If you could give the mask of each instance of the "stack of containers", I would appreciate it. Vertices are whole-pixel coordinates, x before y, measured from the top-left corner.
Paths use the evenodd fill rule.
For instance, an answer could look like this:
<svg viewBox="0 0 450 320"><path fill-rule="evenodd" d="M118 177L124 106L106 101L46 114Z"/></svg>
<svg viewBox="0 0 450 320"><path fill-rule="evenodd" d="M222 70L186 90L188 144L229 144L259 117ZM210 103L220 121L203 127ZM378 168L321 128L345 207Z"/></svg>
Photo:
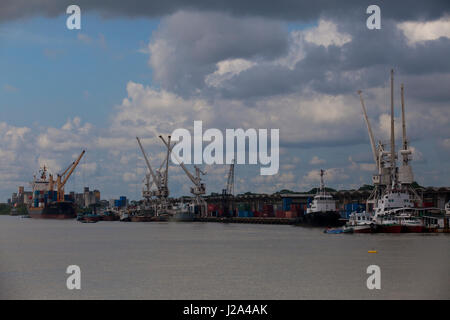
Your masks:
<svg viewBox="0 0 450 320"><path fill-rule="evenodd" d="M125 196L121 196L119 202L120 200L120 207L126 207L127 203L126 197Z"/></svg>
<svg viewBox="0 0 450 320"><path fill-rule="evenodd" d="M264 204L263 207L262 213L262 217L273 217L273 214L274 210L273 205L269 204Z"/></svg>
<svg viewBox="0 0 450 320"><path fill-rule="evenodd" d="M286 211L280 210L276 210L276 217L279 218L284 218L286 217L285 212Z"/></svg>
<svg viewBox="0 0 450 320"><path fill-rule="evenodd" d="M282 209L283 211L287 211L291 210L291 206L292 200L291 198L283 198L282 201Z"/></svg>

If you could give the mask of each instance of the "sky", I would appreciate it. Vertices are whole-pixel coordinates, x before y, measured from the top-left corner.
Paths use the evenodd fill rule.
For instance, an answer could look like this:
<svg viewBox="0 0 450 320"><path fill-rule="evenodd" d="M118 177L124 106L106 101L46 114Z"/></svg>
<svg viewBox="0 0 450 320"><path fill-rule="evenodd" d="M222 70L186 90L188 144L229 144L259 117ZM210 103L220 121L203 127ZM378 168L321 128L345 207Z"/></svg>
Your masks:
<svg viewBox="0 0 450 320"><path fill-rule="evenodd" d="M369 30L366 25L368 1L233 1L109 1L5 0L0 3L0 201L6 201L20 184L29 189L28 183L41 166L46 164L54 174L65 169L83 149L87 151L75 173L68 182L65 190L80 192L84 186L100 190L104 199L125 195L139 200L146 168L135 138L140 137L154 167L160 167L165 150L157 135L167 135L177 128L192 129L195 120L202 120L204 128L280 129L280 169L277 175L260 176L260 165L236 165L235 191L271 193L283 189L305 192L318 185L320 168L326 169L326 186L338 189L352 189L371 183L374 165L357 90L362 90L376 140L389 140L390 68L395 70L396 139L400 139L400 82L405 84L407 135L413 150L413 167L416 181L425 186L450 186L450 3L446 1L378 1L381 12L381 30ZM220 192L225 187L229 165L212 165L204 168L207 193ZM188 195L191 183L179 166L172 163L169 172L169 185L172 196ZM81 30L68 30L66 9L71 3L81 7Z"/></svg>

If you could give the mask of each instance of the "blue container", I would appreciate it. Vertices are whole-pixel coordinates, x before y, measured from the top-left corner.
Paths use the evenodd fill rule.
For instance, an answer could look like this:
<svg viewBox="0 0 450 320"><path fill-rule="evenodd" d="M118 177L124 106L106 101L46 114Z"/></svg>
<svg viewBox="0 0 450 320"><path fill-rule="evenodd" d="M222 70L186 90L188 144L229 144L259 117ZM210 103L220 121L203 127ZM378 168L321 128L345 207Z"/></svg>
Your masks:
<svg viewBox="0 0 450 320"><path fill-rule="evenodd" d="M245 211L241 210L238 212L238 216L241 217L248 217L248 211Z"/></svg>
<svg viewBox="0 0 450 320"><path fill-rule="evenodd" d="M121 205L120 204L120 200L114 200L114 206L116 207L120 207Z"/></svg>
<svg viewBox="0 0 450 320"><path fill-rule="evenodd" d="M290 211L291 207L292 199L290 198L283 198L282 201L282 210L285 211Z"/></svg>

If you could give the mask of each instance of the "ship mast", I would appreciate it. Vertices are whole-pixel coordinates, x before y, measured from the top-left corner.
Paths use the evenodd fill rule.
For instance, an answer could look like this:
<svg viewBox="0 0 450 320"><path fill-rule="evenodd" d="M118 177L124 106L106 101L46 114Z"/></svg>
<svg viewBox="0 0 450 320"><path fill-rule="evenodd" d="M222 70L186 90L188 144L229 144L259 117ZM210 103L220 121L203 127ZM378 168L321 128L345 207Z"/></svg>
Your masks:
<svg viewBox="0 0 450 320"><path fill-rule="evenodd" d="M324 181L323 177L325 172L322 168L320 171L320 176L321 180L320 185L320 194L323 195L324 195L325 191L324 193Z"/></svg>
<svg viewBox="0 0 450 320"><path fill-rule="evenodd" d="M395 70L391 69L391 162L391 172L392 180L390 186L395 188L397 184L396 166L395 147L394 116L394 71Z"/></svg>

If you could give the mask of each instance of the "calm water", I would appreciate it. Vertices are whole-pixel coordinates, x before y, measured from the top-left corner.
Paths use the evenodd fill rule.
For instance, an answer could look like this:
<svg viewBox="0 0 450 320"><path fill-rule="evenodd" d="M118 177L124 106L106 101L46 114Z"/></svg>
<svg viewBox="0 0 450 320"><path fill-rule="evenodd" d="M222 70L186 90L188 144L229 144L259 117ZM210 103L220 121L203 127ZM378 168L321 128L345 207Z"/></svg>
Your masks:
<svg viewBox="0 0 450 320"><path fill-rule="evenodd" d="M37 220L6 216L0 216L0 298L5 299L249 299L330 299L386 298L392 299L439 298L450 299L450 236L445 234L355 235L326 235L321 230L289 226L204 223L139 223L101 222L94 224L84 224L74 221ZM366 267L374 263L381 267L381 290L368 290L366 286ZM81 290L69 291L66 287L66 267L74 264L81 267ZM367 251L377 250L376 255Z"/></svg>

